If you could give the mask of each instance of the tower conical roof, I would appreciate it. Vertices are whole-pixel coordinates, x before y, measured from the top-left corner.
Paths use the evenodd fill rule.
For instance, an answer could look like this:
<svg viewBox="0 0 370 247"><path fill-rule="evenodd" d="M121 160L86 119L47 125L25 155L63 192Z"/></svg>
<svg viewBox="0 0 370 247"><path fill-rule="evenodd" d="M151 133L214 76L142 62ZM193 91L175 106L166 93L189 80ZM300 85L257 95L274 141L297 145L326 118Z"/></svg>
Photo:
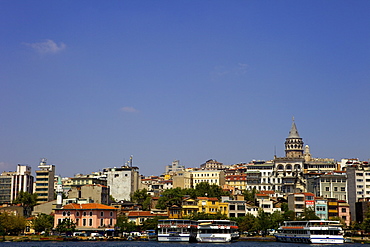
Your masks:
<svg viewBox="0 0 370 247"><path fill-rule="evenodd" d="M294 121L294 117L293 119L292 126L289 133L289 137L287 138L300 138L296 125Z"/></svg>

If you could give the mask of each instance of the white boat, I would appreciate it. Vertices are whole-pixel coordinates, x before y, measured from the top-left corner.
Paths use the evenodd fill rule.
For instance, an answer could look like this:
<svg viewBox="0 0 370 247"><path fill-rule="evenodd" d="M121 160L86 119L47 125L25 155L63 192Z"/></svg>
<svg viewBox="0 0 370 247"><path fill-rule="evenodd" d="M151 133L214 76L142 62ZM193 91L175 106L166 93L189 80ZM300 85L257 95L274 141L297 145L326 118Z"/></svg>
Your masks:
<svg viewBox="0 0 370 247"><path fill-rule="evenodd" d="M239 237L238 227L236 222L228 220L198 220L198 227L197 234L196 238L197 242L204 242L219 243L230 242L238 239Z"/></svg>
<svg viewBox="0 0 370 247"><path fill-rule="evenodd" d="M343 231L341 225L339 221L321 220L310 220L308 221L285 221L275 234L276 240L283 242L295 242L317 244L339 244L344 243Z"/></svg>
<svg viewBox="0 0 370 247"><path fill-rule="evenodd" d="M196 229L197 222L195 221L184 219L164 219L162 220L158 220L158 234L157 234L159 243L160 242L193 242L195 241L196 233L197 227Z"/></svg>

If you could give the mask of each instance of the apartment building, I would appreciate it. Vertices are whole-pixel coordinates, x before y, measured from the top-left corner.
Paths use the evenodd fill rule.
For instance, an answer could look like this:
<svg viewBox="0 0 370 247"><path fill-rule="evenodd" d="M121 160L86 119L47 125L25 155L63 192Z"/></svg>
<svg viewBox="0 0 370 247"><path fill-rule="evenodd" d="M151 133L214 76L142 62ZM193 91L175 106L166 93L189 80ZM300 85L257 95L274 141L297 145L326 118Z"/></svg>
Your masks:
<svg viewBox="0 0 370 247"><path fill-rule="evenodd" d="M196 186L196 185L202 182L206 182L210 184L210 185L215 184L213 185L223 186L225 183L225 178L224 171L222 170L199 170L197 171L192 171L191 174L192 181L193 187L194 189Z"/></svg>
<svg viewBox="0 0 370 247"><path fill-rule="evenodd" d="M350 206L350 212L356 212L355 204L361 200L370 200L370 168L369 164L362 162L363 163L358 162L346 161L348 162L352 162L351 164L347 164L345 168L347 176L348 198L348 202ZM355 213L351 213L351 221L357 221Z"/></svg>
<svg viewBox="0 0 370 247"><path fill-rule="evenodd" d="M42 203L48 202L54 200L54 185L55 167L54 165L46 164L47 160L46 158L42 158L40 162L38 168L40 169L35 171L36 175L35 193L37 194L37 203L41 204Z"/></svg>
<svg viewBox="0 0 370 247"><path fill-rule="evenodd" d="M292 210L295 214L296 218L297 217L301 216L304 212L305 208L313 207L312 208L314 211L315 209L315 197L313 193L294 193L288 195L288 204L289 210Z"/></svg>
<svg viewBox="0 0 370 247"><path fill-rule="evenodd" d="M26 192L33 194L33 188L34 178L31 174L31 166L18 164L15 172L3 172L0 177L0 203L10 203L17 198L19 191Z"/></svg>
<svg viewBox="0 0 370 247"><path fill-rule="evenodd" d="M324 174L319 175L311 179L307 179L312 181L312 191L315 195L316 196L326 198L336 198L339 200L346 200L348 199L347 192L347 176L345 172L341 171L334 171L336 172L331 172Z"/></svg>

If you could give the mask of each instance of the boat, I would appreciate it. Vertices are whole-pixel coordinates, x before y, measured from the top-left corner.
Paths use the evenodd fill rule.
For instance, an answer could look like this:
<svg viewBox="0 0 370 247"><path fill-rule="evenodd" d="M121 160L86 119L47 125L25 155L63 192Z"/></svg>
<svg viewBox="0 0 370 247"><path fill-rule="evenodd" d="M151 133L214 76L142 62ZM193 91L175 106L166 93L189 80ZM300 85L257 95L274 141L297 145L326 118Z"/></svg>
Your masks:
<svg viewBox="0 0 370 247"><path fill-rule="evenodd" d="M236 222L228 220L198 220L197 233L196 239L198 243L199 242L222 243L238 240L239 236L238 227Z"/></svg>
<svg viewBox="0 0 370 247"><path fill-rule="evenodd" d="M159 220L158 221L158 230L157 237L159 242L193 242L195 241L196 233L197 227L196 229L197 222L192 220L184 219L161 219Z"/></svg>
<svg viewBox="0 0 370 247"><path fill-rule="evenodd" d="M341 225L339 221L321 220L310 220L308 221L287 221L283 222L283 225L278 228L277 233L274 234L277 241L284 242L309 243L312 244L339 244L344 243L343 231Z"/></svg>

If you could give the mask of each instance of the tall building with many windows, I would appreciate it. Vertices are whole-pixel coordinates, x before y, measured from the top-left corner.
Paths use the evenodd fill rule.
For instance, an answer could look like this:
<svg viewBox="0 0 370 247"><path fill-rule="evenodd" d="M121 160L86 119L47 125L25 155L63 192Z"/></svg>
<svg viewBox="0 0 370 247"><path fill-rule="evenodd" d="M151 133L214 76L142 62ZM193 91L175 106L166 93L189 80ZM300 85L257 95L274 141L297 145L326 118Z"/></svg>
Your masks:
<svg viewBox="0 0 370 247"><path fill-rule="evenodd" d="M19 192L21 191L31 193L33 193L33 177L31 174L31 166L18 164L16 172L3 172L0 177L0 203L10 203L17 198Z"/></svg>
<svg viewBox="0 0 370 247"><path fill-rule="evenodd" d="M36 179L35 192L37 195L37 203L43 203L54 200L54 185L55 167L54 165L50 165L46 163L47 159L46 158L42 158L38 167L40 169L35 171L36 173Z"/></svg>

